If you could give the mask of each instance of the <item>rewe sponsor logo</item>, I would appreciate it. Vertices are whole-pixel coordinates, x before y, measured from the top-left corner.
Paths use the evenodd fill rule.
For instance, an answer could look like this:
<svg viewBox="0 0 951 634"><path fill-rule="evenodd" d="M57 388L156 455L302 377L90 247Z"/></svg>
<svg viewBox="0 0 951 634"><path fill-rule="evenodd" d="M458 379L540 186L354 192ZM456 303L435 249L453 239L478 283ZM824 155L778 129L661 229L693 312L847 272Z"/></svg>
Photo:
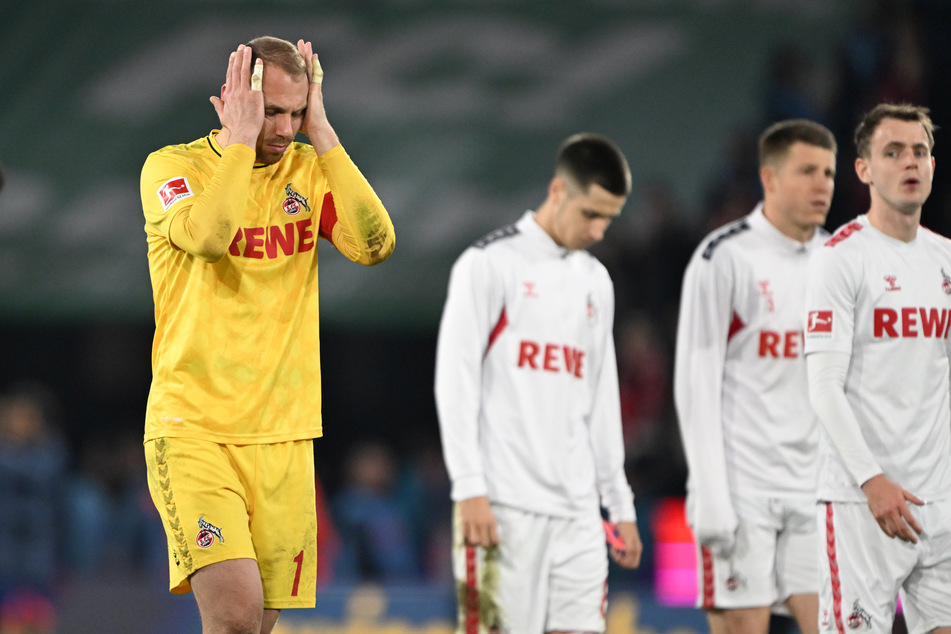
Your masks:
<svg viewBox="0 0 951 634"><path fill-rule="evenodd" d="M800 357L801 346L802 342L802 332L798 330L779 332L765 330L760 332L758 355L764 358L776 358L795 359Z"/></svg>
<svg viewBox="0 0 951 634"><path fill-rule="evenodd" d="M899 309L885 308L875 308L873 315L873 334L875 338L948 338L949 327L951 327L951 317L947 308L904 307Z"/></svg>
<svg viewBox="0 0 951 634"><path fill-rule="evenodd" d="M583 378L583 364L585 353L577 348L549 343L544 344L523 340L520 344L518 361L517 366L550 372L565 372L573 375L578 378Z"/></svg>
<svg viewBox="0 0 951 634"><path fill-rule="evenodd" d="M274 225L267 227L254 227L239 229L236 234L229 248L229 253L234 256L258 259L275 259L281 254L286 256L309 251L315 248L316 237L312 227L314 223L312 217L280 225ZM244 245L240 244L243 239Z"/></svg>

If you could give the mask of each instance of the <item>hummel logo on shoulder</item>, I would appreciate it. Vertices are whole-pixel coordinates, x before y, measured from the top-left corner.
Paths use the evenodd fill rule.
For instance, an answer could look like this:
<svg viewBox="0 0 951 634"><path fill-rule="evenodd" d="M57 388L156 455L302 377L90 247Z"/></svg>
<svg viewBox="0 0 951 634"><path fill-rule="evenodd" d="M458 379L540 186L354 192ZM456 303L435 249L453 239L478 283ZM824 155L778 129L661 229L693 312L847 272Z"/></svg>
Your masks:
<svg viewBox="0 0 951 634"><path fill-rule="evenodd" d="M897 282L897 275L885 275L884 280L886 281L887 285L885 289L887 291L894 291L901 290L901 286Z"/></svg>

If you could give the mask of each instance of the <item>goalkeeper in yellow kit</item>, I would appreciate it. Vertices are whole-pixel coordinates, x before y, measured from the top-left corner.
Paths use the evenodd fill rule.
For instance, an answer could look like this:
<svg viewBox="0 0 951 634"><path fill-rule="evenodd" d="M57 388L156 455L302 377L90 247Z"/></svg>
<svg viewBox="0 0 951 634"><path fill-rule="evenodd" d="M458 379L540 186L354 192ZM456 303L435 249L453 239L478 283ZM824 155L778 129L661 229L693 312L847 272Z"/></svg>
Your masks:
<svg viewBox="0 0 951 634"><path fill-rule="evenodd" d="M170 589L174 593L194 592L205 632L271 632L281 608L314 607L316 583L316 528L312 439L322 435L318 324L317 237L326 238L350 260L369 266L384 261L394 249L394 227L377 195L343 149L325 114L322 98L322 71L310 43L261 37L239 47L231 55L221 96L211 98L222 127L191 143L166 147L151 154L142 169L141 186L156 323L152 355L152 381L146 413L145 447L151 496L163 519L169 543ZM298 131L306 134L312 145L293 142Z"/></svg>

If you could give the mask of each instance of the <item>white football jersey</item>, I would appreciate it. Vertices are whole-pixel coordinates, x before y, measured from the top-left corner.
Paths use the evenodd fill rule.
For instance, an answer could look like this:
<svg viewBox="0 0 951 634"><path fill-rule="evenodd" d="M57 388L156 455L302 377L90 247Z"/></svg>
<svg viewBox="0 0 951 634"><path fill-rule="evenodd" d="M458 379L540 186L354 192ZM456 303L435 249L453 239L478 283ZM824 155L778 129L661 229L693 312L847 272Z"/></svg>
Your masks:
<svg viewBox="0 0 951 634"><path fill-rule="evenodd" d="M784 235L764 217L761 203L750 214L711 233L702 241L694 253L684 275L676 344L674 395L688 466L688 513L703 513L696 503L699 497L709 516L690 518L693 525L729 531L729 495L755 494L768 497L802 497L815 495L815 460L818 422L809 402L807 377L802 348L802 319L807 261L829 235L820 229L808 243L801 243Z"/></svg>
<svg viewBox="0 0 951 634"><path fill-rule="evenodd" d="M949 330L951 326L951 241L921 226L914 241L905 243L879 232L863 215L840 228L810 262L806 307L805 353L833 351L852 355L845 383L846 397L860 425L863 438L876 462L888 478L926 500L944 499L951 495L951 407L949 403ZM820 436L820 499L830 501L866 501L863 493L824 431Z"/></svg>
<svg viewBox="0 0 951 634"><path fill-rule="evenodd" d="M586 251L570 251L558 246L534 219L534 212L526 212L517 223L492 233L465 250L452 269L437 345L435 392L444 456L452 483L452 499L458 501L485 494L492 502L551 516L576 516L606 507L613 521L634 521L633 495L625 475L616 360L613 337L614 299L612 282L604 266Z"/></svg>

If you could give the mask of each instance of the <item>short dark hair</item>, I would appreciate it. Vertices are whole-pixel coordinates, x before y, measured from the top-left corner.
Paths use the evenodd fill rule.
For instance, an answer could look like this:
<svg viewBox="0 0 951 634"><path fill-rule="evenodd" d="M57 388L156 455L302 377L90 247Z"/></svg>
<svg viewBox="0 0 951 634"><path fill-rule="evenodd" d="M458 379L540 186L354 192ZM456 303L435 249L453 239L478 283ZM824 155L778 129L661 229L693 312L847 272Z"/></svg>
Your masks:
<svg viewBox="0 0 951 634"><path fill-rule="evenodd" d="M829 150L835 154L837 153L837 146L833 133L824 126L808 119L790 119L774 123L761 133L758 142L759 166L761 167L785 156L793 144L799 142Z"/></svg>
<svg viewBox="0 0 951 634"><path fill-rule="evenodd" d="M292 77L297 78L302 76L309 77L308 72L303 58L295 45L289 41L270 36L261 36L247 42L246 46L252 49L251 65L253 69L256 60L260 58L267 64L272 64L280 68Z"/></svg>
<svg viewBox="0 0 951 634"><path fill-rule="evenodd" d="M869 158L871 149L871 139L875 131L882 121L887 118L920 123L927 134L930 151L934 146L934 132L937 128L929 117L930 109L906 103L899 104L881 103L865 114L856 129L854 139L858 157Z"/></svg>
<svg viewBox="0 0 951 634"><path fill-rule="evenodd" d="M559 148L555 164L555 174L565 176L585 192L592 184L596 184L613 194L619 196L628 196L632 187L630 170L626 158L618 147L606 137L590 133L578 133L566 139Z"/></svg>

